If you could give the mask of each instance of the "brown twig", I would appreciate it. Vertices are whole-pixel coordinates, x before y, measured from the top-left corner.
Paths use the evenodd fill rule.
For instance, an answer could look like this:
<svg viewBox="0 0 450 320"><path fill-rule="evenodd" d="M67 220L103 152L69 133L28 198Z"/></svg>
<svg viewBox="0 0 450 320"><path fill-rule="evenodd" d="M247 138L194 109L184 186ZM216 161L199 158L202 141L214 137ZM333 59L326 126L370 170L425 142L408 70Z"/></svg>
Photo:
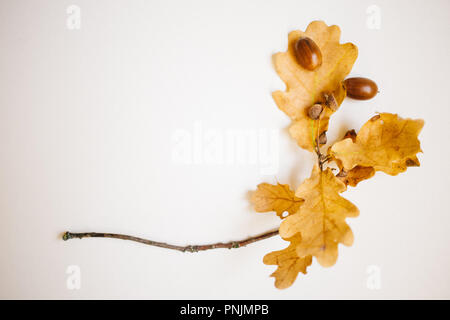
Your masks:
<svg viewBox="0 0 450 320"><path fill-rule="evenodd" d="M148 245L184 252L195 252L221 248L225 248L230 249L243 247L249 244L272 237L278 235L278 230L274 230L260 235L247 238L243 240L224 243L219 243L203 245L195 245L179 246L165 243L122 234L89 232L81 233L64 232L62 239L65 241L76 238L82 239L83 238L89 238L93 237L98 238L110 238L134 241Z"/></svg>

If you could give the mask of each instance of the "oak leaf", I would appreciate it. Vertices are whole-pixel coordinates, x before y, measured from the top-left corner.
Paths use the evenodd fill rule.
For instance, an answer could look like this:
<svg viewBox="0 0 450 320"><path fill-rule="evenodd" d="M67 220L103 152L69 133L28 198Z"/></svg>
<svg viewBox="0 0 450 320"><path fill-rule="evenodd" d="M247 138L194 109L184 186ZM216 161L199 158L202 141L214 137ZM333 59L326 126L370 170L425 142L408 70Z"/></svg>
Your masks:
<svg viewBox="0 0 450 320"><path fill-rule="evenodd" d="M290 189L289 185L277 183L277 185L273 185L266 183L262 183L257 186L257 190L253 193L251 197L251 201L254 205L255 211L260 212L264 212L275 211L280 218L283 218L283 213L287 212L290 214L297 212L301 204L304 200L300 198L296 197L294 191Z"/></svg>
<svg viewBox="0 0 450 320"><path fill-rule="evenodd" d="M402 119L397 114L381 113L366 122L358 133L354 141L350 138L345 139L334 144L331 148L330 152L334 158L341 162L343 167L347 172L358 166L369 167L373 167L375 171L382 171L391 175L395 175L406 170L408 166L419 166L420 164L416 156L417 153L421 152L420 143L418 136L424 124L423 120Z"/></svg>
<svg viewBox="0 0 450 320"><path fill-rule="evenodd" d="M271 276L275 278L275 287L279 289L284 289L290 287L296 279L299 272L306 274L306 269L312 262L312 256L300 257L297 254L297 247L301 241L301 236L298 234L287 240L291 242L288 247L282 250L272 252L264 256L263 262L268 265L277 265L278 267L276 271Z"/></svg>
<svg viewBox="0 0 450 320"><path fill-rule="evenodd" d="M340 44L340 30L338 26L328 26L322 21L312 21L304 32L298 30L290 32L288 38L288 51L276 53L273 57L275 68L279 76L286 83L286 91L276 91L272 94L277 106L294 121L288 132L296 139L299 146L312 152L315 142L311 135L311 122L307 115L307 109L315 103L321 103L327 106L327 96L333 93L338 106L329 106L324 109L318 128L320 134L327 130L330 116L342 102L346 94L345 89L342 82L351 70L358 54L357 47L351 43ZM322 65L313 71L302 68L297 62L294 51L294 45L300 37L310 37L320 49L322 54Z"/></svg>
<svg viewBox="0 0 450 320"><path fill-rule="evenodd" d="M354 187L360 182L364 180L368 179L374 176L375 175L375 171L373 167L368 167L360 166L358 165L352 169L348 172L347 172L342 168L338 175L335 176L347 185Z"/></svg>
<svg viewBox="0 0 450 320"><path fill-rule="evenodd" d="M340 170L340 172L335 176L347 185L354 187L360 182L367 179L371 178L375 175L375 171L373 167L369 167L359 166L359 165L347 172L343 167L342 163L339 159L335 159L330 153L331 147L329 149L329 155L336 163ZM357 135L355 129L353 129L347 131L342 139L351 138L354 143Z"/></svg>
<svg viewBox="0 0 450 320"><path fill-rule="evenodd" d="M346 190L346 185L341 181L335 177L330 168L323 171L316 165L313 170L310 178L303 182L296 192L296 196L305 200L298 212L286 218L281 224L279 231L282 238L288 239L300 232L302 241L297 244L296 250L299 257L305 257L309 255L315 256L317 260L322 266L327 267L332 266L337 260L339 242L349 247L353 242L353 234L350 228L344 220L348 217L355 217L359 215L359 210L349 201L338 194Z"/></svg>

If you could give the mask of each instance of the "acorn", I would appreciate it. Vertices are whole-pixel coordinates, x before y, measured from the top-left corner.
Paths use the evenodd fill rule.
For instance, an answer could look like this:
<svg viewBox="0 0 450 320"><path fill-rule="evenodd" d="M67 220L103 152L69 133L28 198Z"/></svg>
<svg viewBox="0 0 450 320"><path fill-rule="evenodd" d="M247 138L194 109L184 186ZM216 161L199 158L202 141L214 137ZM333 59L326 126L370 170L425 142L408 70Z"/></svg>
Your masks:
<svg viewBox="0 0 450 320"><path fill-rule="evenodd" d="M304 68L310 71L313 71L319 67L322 63L322 55L320 49L315 42L311 39L307 37L301 37L294 45L294 52L298 63Z"/></svg>
<svg viewBox="0 0 450 320"><path fill-rule="evenodd" d="M319 136L318 141L319 145L323 145L327 143L327 140L326 131L322 132Z"/></svg>
<svg viewBox="0 0 450 320"><path fill-rule="evenodd" d="M375 82L367 78L359 77L355 77L353 78L349 78L344 81L344 84L346 88L348 97L359 100L367 100L373 98L378 92L378 88Z"/></svg>
<svg viewBox="0 0 450 320"><path fill-rule="evenodd" d="M339 107L339 105L333 93L330 93L326 92L322 94L325 100L325 105L327 106L334 111L336 111Z"/></svg>
<svg viewBox="0 0 450 320"><path fill-rule="evenodd" d="M322 105L320 104L315 104L309 108L308 111L308 115L311 119L316 120L319 118L321 113L322 113L323 109Z"/></svg>

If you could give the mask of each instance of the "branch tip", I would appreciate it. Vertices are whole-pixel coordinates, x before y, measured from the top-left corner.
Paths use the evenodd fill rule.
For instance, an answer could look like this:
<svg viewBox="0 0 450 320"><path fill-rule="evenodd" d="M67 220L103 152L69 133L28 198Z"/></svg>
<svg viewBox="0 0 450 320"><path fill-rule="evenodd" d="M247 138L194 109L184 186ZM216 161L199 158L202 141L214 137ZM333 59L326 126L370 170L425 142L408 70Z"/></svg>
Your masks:
<svg viewBox="0 0 450 320"><path fill-rule="evenodd" d="M63 240L66 241L72 238L70 232L65 232L62 237Z"/></svg>

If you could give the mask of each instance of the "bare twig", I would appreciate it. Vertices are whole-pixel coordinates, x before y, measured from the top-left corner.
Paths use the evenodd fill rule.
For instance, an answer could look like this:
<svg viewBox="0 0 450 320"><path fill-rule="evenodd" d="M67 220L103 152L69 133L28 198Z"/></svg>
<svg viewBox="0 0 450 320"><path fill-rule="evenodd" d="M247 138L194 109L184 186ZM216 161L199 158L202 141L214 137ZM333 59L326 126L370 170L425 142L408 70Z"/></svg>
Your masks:
<svg viewBox="0 0 450 320"><path fill-rule="evenodd" d="M182 252L195 252L208 250L212 249L225 248L230 249L243 247L249 244L272 237L278 235L278 230L274 230L257 236L250 237L246 239L238 241L234 241L225 243L219 243L203 245L197 245L179 246L165 243L122 234L106 233L89 232L83 233L79 233L65 232L62 238L66 241L70 239L79 238L79 239L86 238L94 237L99 238L110 238L134 241L148 245L153 246L159 247L167 249L176 250Z"/></svg>

